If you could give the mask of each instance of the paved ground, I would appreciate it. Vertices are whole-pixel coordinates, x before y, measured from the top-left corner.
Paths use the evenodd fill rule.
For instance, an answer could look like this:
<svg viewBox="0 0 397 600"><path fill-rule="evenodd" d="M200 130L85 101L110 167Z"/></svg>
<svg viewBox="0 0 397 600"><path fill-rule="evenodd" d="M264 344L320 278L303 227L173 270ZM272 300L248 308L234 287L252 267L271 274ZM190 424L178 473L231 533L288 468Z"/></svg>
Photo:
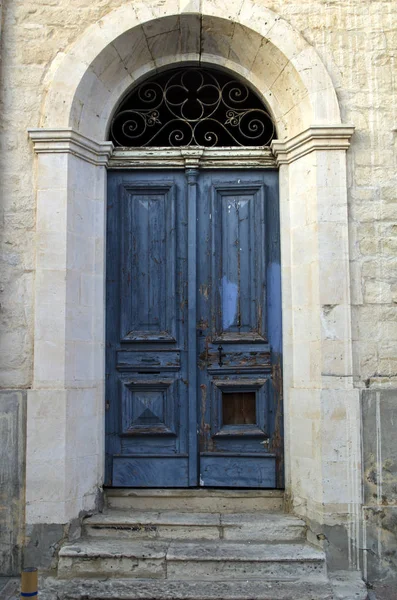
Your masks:
<svg viewBox="0 0 397 600"><path fill-rule="evenodd" d="M12 578L0 577L0 600L20 600L20 582L19 578ZM369 590L368 595L368 600L397 600L397 581L396 584L389 583L389 584L375 584L372 589Z"/></svg>
<svg viewBox="0 0 397 600"><path fill-rule="evenodd" d="M0 600L19 600L20 596L20 582L19 578L12 578L0 577Z"/></svg>
<svg viewBox="0 0 397 600"><path fill-rule="evenodd" d="M375 584L372 589L369 590L369 600L397 600L397 580L395 584L391 583L385 584Z"/></svg>

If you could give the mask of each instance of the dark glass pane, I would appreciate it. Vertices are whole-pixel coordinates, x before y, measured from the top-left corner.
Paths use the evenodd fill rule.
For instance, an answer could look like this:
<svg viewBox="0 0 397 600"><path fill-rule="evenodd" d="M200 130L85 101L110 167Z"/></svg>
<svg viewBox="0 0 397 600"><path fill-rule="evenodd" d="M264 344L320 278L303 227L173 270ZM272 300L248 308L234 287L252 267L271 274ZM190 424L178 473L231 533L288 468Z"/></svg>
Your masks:
<svg viewBox="0 0 397 600"><path fill-rule="evenodd" d="M255 392L222 392L222 399L223 425L255 424L256 424L256 398Z"/></svg>

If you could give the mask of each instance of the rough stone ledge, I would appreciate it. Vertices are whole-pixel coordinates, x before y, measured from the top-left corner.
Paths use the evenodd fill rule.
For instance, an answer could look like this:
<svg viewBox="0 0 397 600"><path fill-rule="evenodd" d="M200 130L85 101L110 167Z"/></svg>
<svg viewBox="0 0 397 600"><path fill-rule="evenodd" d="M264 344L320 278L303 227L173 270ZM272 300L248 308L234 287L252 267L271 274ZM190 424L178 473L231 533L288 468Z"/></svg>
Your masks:
<svg viewBox="0 0 397 600"><path fill-rule="evenodd" d="M227 490L205 489L154 489L142 490L120 489L105 489L106 503L109 509L128 509L136 511L175 511L179 512L234 513L263 511L270 512L282 512L284 507L284 490Z"/></svg>
<svg viewBox="0 0 397 600"><path fill-rule="evenodd" d="M277 512L271 513L266 512L227 514L216 512L207 513L164 511L134 511L118 509L111 509L106 512L85 519L83 523L83 532L90 537L109 537L117 534L117 537L161 539L208 539L228 539L238 541L281 542L299 540L305 538L306 526L304 521L295 516Z"/></svg>
<svg viewBox="0 0 397 600"><path fill-rule="evenodd" d="M63 546L58 554L60 558L124 558L155 559L164 559L174 561L206 561L217 562L226 560L236 562L283 562L306 561L323 562L325 558L323 551L305 544L266 544L228 541L216 542L151 542L147 541L133 542L126 540L121 540L92 538L87 540L83 539L74 544Z"/></svg>
<svg viewBox="0 0 397 600"><path fill-rule="evenodd" d="M127 600L336 600L332 593L330 585L325 582L299 582L263 581L259 580L251 581L244 580L224 581L161 581L110 579L100 580L60 581L48 579L42 582L40 589L40 600L106 600L110 599ZM354 596L342 600L356 600ZM357 598L357 600L364 600L364 598Z"/></svg>
<svg viewBox="0 0 397 600"><path fill-rule="evenodd" d="M140 541L95 537L83 539L74 544L64 546L59 552L58 576L63 579L109 577L143 579L161 579L197 581L222 579L238 580L243 579L297 581L306 580L324 582L326 578L325 556L324 552L305 543L266 543L236 542L227 540L204 542L200 541L176 542L170 540L166 542Z"/></svg>
<svg viewBox="0 0 397 600"><path fill-rule="evenodd" d="M256 580L252 581L243 580L225 581L221 580L213 581L162 581L114 579L67 581L61 581L54 579L48 579L40 581L40 600L108 600L112 599L125 600L368 600L367 589L358 572L341 571L334 574L329 582L322 582L296 581L292 582Z"/></svg>
<svg viewBox="0 0 397 600"><path fill-rule="evenodd" d="M323 562L325 558L324 552L320 550L304 544L278 544L240 543L224 541L218 543L196 543L192 542L182 543L171 543L167 553L167 560L172 561L202 561L221 562L225 561L242 562L248 561L253 562L292 562L296 561L315 562Z"/></svg>

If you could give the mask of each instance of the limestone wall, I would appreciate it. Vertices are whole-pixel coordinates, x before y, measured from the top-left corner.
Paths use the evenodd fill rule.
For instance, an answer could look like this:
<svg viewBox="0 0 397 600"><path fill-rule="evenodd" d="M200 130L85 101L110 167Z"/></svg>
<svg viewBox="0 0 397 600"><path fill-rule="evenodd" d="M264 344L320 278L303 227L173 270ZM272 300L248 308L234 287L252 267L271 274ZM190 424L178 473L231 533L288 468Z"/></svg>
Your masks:
<svg viewBox="0 0 397 600"><path fill-rule="evenodd" d="M362 435L363 455L363 484L364 498L362 528L363 572L366 579L371 580L381 579L395 582L397 569L397 445L395 439L395 425L397 417L397 409L396 394L394 390L364 390L362 396L362 419L363 431Z"/></svg>
<svg viewBox="0 0 397 600"><path fill-rule="evenodd" d="M348 156L352 301L353 305L354 373L356 385L361 387L388 386L397 383L397 259L396 130L397 126L396 89L397 5L393 0L363 1L280 0L273 2L261 0L260 4L280 14L314 46L329 71L339 98L343 122L355 125L356 130ZM113 9L123 4L123 0L44 0L33 2L25 0L6 0L3 10L1 84L1 219L3 230L1 241L1 374L0 385L4 388L24 388L32 385L32 358L33 290L35 256L35 211L33 151L25 130L39 125L41 108L48 84L50 67L87 28Z"/></svg>
<svg viewBox="0 0 397 600"><path fill-rule="evenodd" d="M361 388L397 387L397 225L396 144L397 126L396 95L397 3L393 0L366 1L284 0L275 1L259 0L257 4L272 10L286 20L315 48L328 70L338 95L343 123L354 125L356 129L347 157L352 301L353 307L354 372L355 385ZM0 303L1 307L0 386L5 389L28 388L33 385L33 337L35 264L44 249L35 243L36 218L35 163L32 145L28 139L27 128L40 127L46 94L57 66L74 42L91 26L113 9L126 4L126 0L5 0L2 16L0 113L1 133L0 169L1 201L1 236ZM386 392L373 401L371 389L363 396L364 476L366 484L364 516L368 521L368 542L382 530L381 509L372 510L372 506L397 505L395 495L386 487L384 497L377 488L372 494L371 484L385 468L381 454L375 456L371 445L377 424L381 423L386 435L378 434L385 456L394 458L392 434L384 426L394 409L394 391ZM244 37L242 30L233 25L224 30L206 31L202 43L216 37L218 45L234 40L229 49L230 58L237 61L234 50L246 46L245 58L254 63L265 49L255 35ZM180 0L186 11L209 8L212 0ZM277 93L293 94L281 68ZM332 305L327 305L327 321L332 345ZM152 39L147 49L156 47L156 33L149 28L145 34ZM56 286L49 280L47 293L56 297ZM159 5L177 5L179 0L157 0ZM58 209L54 202L51 213L55 223ZM301 201L305 202L305 185L302 186ZM244 5L244 0L233 0L233 5ZM59 212L65 208L59 195ZM396 566L387 564L382 574ZM342 390L341 397L346 404L346 395ZM333 487L335 477L327 483ZM48 327L54 326L48 316ZM333 430L327 427L330 439ZM377 569L369 564L368 571ZM330 446L337 444L332 437Z"/></svg>
<svg viewBox="0 0 397 600"><path fill-rule="evenodd" d="M20 568L24 531L25 503L25 465L26 437L26 392L11 391L0 393L0 532L0 576L11 576L20 574Z"/></svg>

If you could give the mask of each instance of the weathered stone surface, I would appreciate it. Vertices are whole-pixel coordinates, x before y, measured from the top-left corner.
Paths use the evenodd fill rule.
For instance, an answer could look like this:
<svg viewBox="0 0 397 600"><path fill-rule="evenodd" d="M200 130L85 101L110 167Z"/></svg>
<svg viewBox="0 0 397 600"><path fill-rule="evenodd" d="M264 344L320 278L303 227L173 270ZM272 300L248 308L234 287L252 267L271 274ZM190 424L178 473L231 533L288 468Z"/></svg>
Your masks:
<svg viewBox="0 0 397 600"><path fill-rule="evenodd" d="M223 538L229 540L246 540L266 542L274 542L291 541L303 539L306 533L306 524L301 520L291 515L263 513L258 511L253 514L222 514L220 519Z"/></svg>
<svg viewBox="0 0 397 600"><path fill-rule="evenodd" d="M167 552L167 559L175 561L213 561L222 562L226 561L241 562L303 561L323 562L324 556L322 551L311 546L300 544L269 544L226 542L228 543L201 543L187 542L183 543L171 542Z"/></svg>
<svg viewBox="0 0 397 600"><path fill-rule="evenodd" d="M82 539L74 544L63 546L59 554L60 557L87 557L93 555L106 558L117 558L121 556L125 556L129 558L144 558L161 559L165 558L167 551L169 547L169 543L163 542L152 543L143 541L138 543L123 541L118 541L117 539L109 540L86 540Z"/></svg>
<svg viewBox="0 0 397 600"><path fill-rule="evenodd" d="M120 537L132 539L187 539L197 540L224 539L240 541L246 540L266 542L285 541L292 541L304 538L306 531L306 525L301 519L280 513L267 513L263 512L247 513L209 513L136 511L110 509L105 513L96 515L83 521L83 530L86 535L97 537Z"/></svg>
<svg viewBox="0 0 397 600"><path fill-rule="evenodd" d="M157 512L153 511L107 510L106 512L87 518L84 523L85 526L89 526L101 524L127 524L157 525L194 526L220 526L220 515L216 513L175 512L171 511Z"/></svg>
<svg viewBox="0 0 397 600"><path fill-rule="evenodd" d="M330 575L330 582L333 593L333 600L368 600L368 592L367 587L361 577L361 573L358 571L346 571L340 570ZM379 600L383 600L380 597Z"/></svg>
<svg viewBox="0 0 397 600"><path fill-rule="evenodd" d="M363 556L365 576L371 581L377 580L395 581L397 569L397 449L395 427L397 420L397 391L383 389L381 390L366 390L362 393L363 459L364 506L363 511Z"/></svg>
<svg viewBox="0 0 397 600"><path fill-rule="evenodd" d="M358 496L361 483L355 480L361 466L350 433L358 423L352 403L346 402L346 420L335 417L329 406L336 396L326 405L315 395L319 385L343 385L354 378L357 387L397 387L396 330L396 229L397 210L395 176L396 137L395 96L396 3L388 0L325 2L321 0L274 0L268 13L269 2L229 2L227 11L222 7L221 19L214 17L218 2L213 1L126 3L121 0L47 0L38 4L17 0L6 2L2 13L1 162L1 219L2 227L0 285L2 315L1 384L12 388L29 387L33 381L33 320L37 316L35 357L37 361L36 380L54 391L55 379L78 390L67 406L74 418L59 430L67 450L57 464L35 458L46 446L33 445L28 511L30 522L60 523L95 505L96 492L102 481L102 371L101 339L92 344L86 339L101 332L101 314L91 320L91 307L99 306L103 294L97 273L103 270L103 236L87 239L85 226L92 220L91 204L101 204L90 196L79 222L79 198L72 209L58 213L66 194L61 194L60 177L52 176L55 191L36 195L34 157L25 132L28 127L54 125L42 111L54 74L66 53L71 71L65 72L59 96L51 106L52 114L59 114L72 91L70 81L81 80L72 114L64 115L65 123L88 133L104 131L111 111L133 79L178 57L196 60L203 43L204 59L246 76L273 103L280 138L300 129L312 105L321 123L329 105L315 102L329 82L319 76L315 61L308 61L305 41L326 66L337 95L343 121L357 127L347 157L349 236L338 234L334 215L342 216L334 196L345 197L338 184L338 170L326 166L316 173L312 154L291 169L289 181L280 173L286 206L292 204L291 223L285 223L283 239L292 228L296 233L291 247L284 247L283 257L292 256L294 264L286 268L282 279L302 282L284 304L296 303L284 330L300 334L285 345L296 364L286 363L285 376L293 376L298 391L285 416L291 416L289 473L295 477L290 496L301 515L313 514L327 501L335 520L348 510L350 533L360 531ZM58 339L64 328L58 300L44 304L33 292L68 276L68 348ZM376 493L376 507L385 505L382 495L393 497L394 467L382 463L381 480L376 465L365 471L367 498ZM141 22L134 35L113 40L103 26L108 15L121 6L132 27ZM77 239L68 273L51 271L50 266L67 256L59 252L63 240L58 228L69 218L66 228ZM318 214L328 230L318 263L311 264L317 246L315 222ZM96 38L79 58L72 49L88 30L96 30ZM293 40L281 35L285 54L276 47L275 34L290 25L298 33ZM350 346L339 341L350 337L349 299L353 304L353 366ZM93 414L84 415L86 389L98 400ZM324 262L343 241L344 261ZM318 92L308 98L295 66ZM318 303L323 303L321 328L310 317ZM50 222L35 219L43 203L49 208ZM230 26L231 13L243 17L247 26ZM36 261L46 260L46 281L36 271ZM323 295L347 302L336 311ZM77 427L84 419L91 424L86 438ZM80 170L80 179L69 182L76 189L89 178ZM263 41L251 30L259 24L265 30ZM95 272L83 271L89 261L98 263ZM183 10L193 14L184 19L174 17ZM326 431L318 421L327 414ZM312 287L320 270L321 286ZM322 461L322 450L333 458ZM196 23L204 23L203 37ZM84 189L95 189L90 179ZM157 17L171 15L162 24ZM44 435L50 438L51 422ZM186 511L190 502L180 500ZM45 489L36 482L48 481ZM110 52L101 53L107 43Z"/></svg>
<svg viewBox="0 0 397 600"><path fill-rule="evenodd" d="M171 581L167 580L155 581L134 580L132 585L131 580L101 580L64 581L45 580L40 589L40 600L54 600L55 596L58 600L80 600L84 597L88 600L109 600L113 598L119 600L185 600L335 600L328 583L319 581L302 583L295 581L291 583L276 581L272 582L260 580L250 581L246 580L234 581L226 580L206 581ZM343 600L357 600L354 595L343 597Z"/></svg>
<svg viewBox="0 0 397 600"><path fill-rule="evenodd" d="M25 435L26 419L26 391L0 391L0 398L0 546L0 575L9 576L20 574L24 526L25 457L26 445Z"/></svg>
<svg viewBox="0 0 397 600"><path fill-rule="evenodd" d="M176 542L146 541L134 542L127 540L90 538L63 547L59 553L58 576L67 579L75 577L107 576L141 578L162 578L186 580L195 579L215 579L223 575L235 579L244 578L285 579L324 578L326 574L324 552L304 544L266 544L222 542Z"/></svg>
<svg viewBox="0 0 397 600"><path fill-rule="evenodd" d="M277 0L271 8L304 35L326 64L337 89L345 122L352 122L357 128L348 160L350 181L349 198L352 237L351 248L355 250L354 262L360 269L372 257L372 263L353 298L355 304L366 288L375 302L367 305L377 321L377 302L385 298L390 307L393 301L378 292L387 280L395 281L395 274L390 268L393 235L384 239L378 224L384 221L391 226L395 223L395 186L393 182L393 167L395 159L393 99L394 94L392 77L396 11L394 3L383 0L358 4L351 0L329 6L320 1L295 3L291 0ZM5 125L2 159L4 224L7 232L4 249L2 304L7 315L5 322L8 331L3 376L5 385L26 385L32 378L32 335L17 335L23 328L32 329L32 265L27 266L27 257L33 256L34 238L30 235L34 217L34 197L28 165L32 166L32 158L25 132L27 127L38 125L40 117L40 100L47 88L51 62L69 47L91 25L122 4L121 0L87 2L83 0L60 11L57 2L50 2L31 11L24 2L7 3L4 7L2 121ZM246 60L251 64L255 61L268 71L278 62L273 50L268 52L270 59L261 61L258 52L260 45L253 32L244 33L241 27L221 26L206 16L204 43L206 52L210 55L221 45L224 56L230 56L238 63ZM155 48L164 37L164 30L149 24L143 30ZM369 366L361 365L356 377L363 380L377 373ZM189 25L190 53L198 52L197 37ZM357 359L369 338L362 333L358 339ZM183 28L174 18L174 25L167 28L183 37ZM10 282L20 280L27 274L26 284L19 290ZM25 301L17 304L11 299L21 290ZM368 217L375 226L369 233L365 226ZM94 71L100 77L108 65L102 64L102 71ZM354 314L355 321L360 322L358 309ZM369 10L374 18L366 18ZM280 63L277 68L282 69L286 64Z"/></svg>
<svg viewBox="0 0 397 600"><path fill-rule="evenodd" d="M76 544L64 546L59 552L58 577L68 579L75 577L93 577L111 575L115 577L155 578L166 578L165 566L168 544L159 542L155 544L143 541L139 543L128 542L124 540L110 539L100 540L92 539L90 540L81 540Z"/></svg>
<svg viewBox="0 0 397 600"><path fill-rule="evenodd" d="M375 583L369 592L368 596L368 600L395 600L396 594L395 581L388 583Z"/></svg>
<svg viewBox="0 0 397 600"><path fill-rule="evenodd" d="M66 532L67 528L63 525L59 524L36 524L36 525L26 525L25 543L23 551L23 558L24 566L31 567L33 566L43 571L47 571L56 568L58 551L66 539Z"/></svg>
<svg viewBox="0 0 397 600"><path fill-rule="evenodd" d="M4 600L18 600L20 597L20 580L17 578L12 578L0 577L0 597Z"/></svg>
<svg viewBox="0 0 397 600"><path fill-rule="evenodd" d="M327 567L332 571L338 571L346 568L346 549L349 545L349 531L345 524L335 523L319 523L311 518L310 525L309 541L320 543L327 556ZM355 553L359 550L355 548Z"/></svg>
<svg viewBox="0 0 397 600"><path fill-rule="evenodd" d="M364 502L368 505L374 504L380 506L397 505L397 451L395 422L397 422L397 390L364 390L362 394L363 451L364 489Z"/></svg>
<svg viewBox="0 0 397 600"><path fill-rule="evenodd" d="M120 600L147 597L160 599L169 597L177 598L209 600L212 594L220 600L237 598L248 600L253 592L255 598L295 600L298 592L301 599L365 600L361 593L363 585L359 575L339 573L335 576L335 596L332 596L325 565L325 553L300 538L300 544L295 540L296 532L305 533L305 523L290 515L270 512L233 514L142 511L107 509L105 513L87 518L81 527L86 536L74 543L63 546L59 554L58 581L47 580L43 585L42 595L45 600L52 593L57 594L58 600L71 600L79 595L87 599L116 597ZM129 539L120 537L121 528L157 528L164 526L172 529L176 539ZM186 530L215 528L221 537L214 540L186 540ZM268 537L276 536L277 528L281 533L279 541L256 541L254 529L256 523L261 534L265 532L267 523L269 530ZM238 542L225 539L225 531L234 526L245 541ZM95 527L103 527L108 528L106 536L98 536ZM174 581L180 592L175 593ZM159 579L163 585L159 587L156 583Z"/></svg>
<svg viewBox="0 0 397 600"><path fill-rule="evenodd" d="M365 574L368 581L374 581L395 582L395 574L397 570L397 506L375 506L377 505L363 508L363 553Z"/></svg>
<svg viewBox="0 0 397 600"><path fill-rule="evenodd" d="M154 512L129 511L111 510L106 513L95 516L84 521L84 530L87 536L112 537L135 539L156 539L160 538L171 539L175 538L182 539L220 539L220 514L196 513Z"/></svg>
<svg viewBox="0 0 397 600"><path fill-rule="evenodd" d="M171 543L167 555L167 577L173 579L212 579L223 578L238 579L242 578L285 579L299 579L322 578L326 576L325 557L323 552L306 545L290 544L264 544L228 542L224 543Z"/></svg>
<svg viewBox="0 0 397 600"><path fill-rule="evenodd" d="M207 489L191 490L187 489L169 490L134 490L110 489L105 492L109 508L139 510L191 512L239 513L257 511L281 511L284 507L284 493L277 490L215 490Z"/></svg>

